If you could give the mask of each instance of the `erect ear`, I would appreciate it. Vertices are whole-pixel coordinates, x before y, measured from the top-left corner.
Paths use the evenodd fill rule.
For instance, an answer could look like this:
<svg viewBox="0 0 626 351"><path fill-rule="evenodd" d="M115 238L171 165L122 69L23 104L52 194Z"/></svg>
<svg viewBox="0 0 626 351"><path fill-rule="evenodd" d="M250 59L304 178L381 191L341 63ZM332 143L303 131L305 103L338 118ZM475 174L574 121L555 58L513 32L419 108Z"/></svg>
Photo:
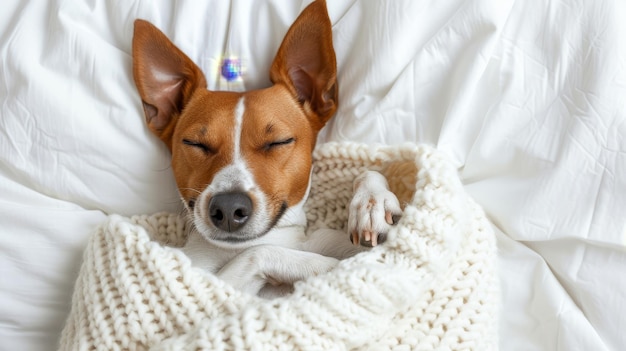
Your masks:
<svg viewBox="0 0 626 351"><path fill-rule="evenodd" d="M134 79L142 100L146 120L151 131L162 139L171 148L171 138L177 118L185 105L191 97L195 89L206 86L206 80L200 69L159 30L149 22L137 19L134 24L134 31L132 49Z"/></svg>
<svg viewBox="0 0 626 351"><path fill-rule="evenodd" d="M326 8L325 0L317 0L306 7L290 28L284 38L271 67L270 76L273 83L277 84L282 83L286 85L306 110L310 108L319 118L319 128L321 128L335 112L338 104L338 91L336 79L336 60L332 40L332 32L331 23Z"/></svg>

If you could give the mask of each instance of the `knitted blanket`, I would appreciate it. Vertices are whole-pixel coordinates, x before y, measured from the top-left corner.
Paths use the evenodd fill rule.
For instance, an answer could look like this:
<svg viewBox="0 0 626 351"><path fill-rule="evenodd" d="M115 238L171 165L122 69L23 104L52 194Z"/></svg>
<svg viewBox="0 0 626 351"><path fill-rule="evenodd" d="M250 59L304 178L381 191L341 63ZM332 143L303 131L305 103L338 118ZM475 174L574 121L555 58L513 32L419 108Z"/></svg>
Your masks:
<svg viewBox="0 0 626 351"><path fill-rule="evenodd" d="M387 242L369 251L344 260L333 271L296 283L293 295L267 301L235 290L211 274L191 266L188 258L175 247L184 244L187 222L181 216L163 213L125 218L114 215L93 234L84 255L84 260L75 288L71 311L61 337L61 350L295 350L384 350L388 349L489 350L497 348L497 289L494 234L482 210L464 191L453 166L433 148L424 145L372 146L349 143L332 143L319 146L315 152L311 193L306 205L310 231L321 227L344 228L347 222L347 205L351 196L353 179L365 169L378 170L387 176L391 188L404 204L403 217L388 235Z"/></svg>

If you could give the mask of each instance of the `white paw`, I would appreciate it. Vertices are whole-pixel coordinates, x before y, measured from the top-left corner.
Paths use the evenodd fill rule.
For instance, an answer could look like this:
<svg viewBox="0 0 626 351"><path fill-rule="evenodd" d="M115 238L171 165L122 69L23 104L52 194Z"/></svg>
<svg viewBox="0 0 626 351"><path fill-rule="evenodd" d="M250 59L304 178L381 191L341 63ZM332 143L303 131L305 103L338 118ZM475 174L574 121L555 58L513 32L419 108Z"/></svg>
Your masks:
<svg viewBox="0 0 626 351"><path fill-rule="evenodd" d="M309 261L311 268L311 276L315 276L326 273L331 270L335 268L339 262L339 260L334 258L320 255L316 255L316 257L312 257Z"/></svg>
<svg viewBox="0 0 626 351"><path fill-rule="evenodd" d="M396 223L401 215L402 211L398 199L389 189L386 179L380 173L372 171L366 171L354 180L354 194L350 205L349 212L348 230L352 244L372 247L383 242L390 227Z"/></svg>

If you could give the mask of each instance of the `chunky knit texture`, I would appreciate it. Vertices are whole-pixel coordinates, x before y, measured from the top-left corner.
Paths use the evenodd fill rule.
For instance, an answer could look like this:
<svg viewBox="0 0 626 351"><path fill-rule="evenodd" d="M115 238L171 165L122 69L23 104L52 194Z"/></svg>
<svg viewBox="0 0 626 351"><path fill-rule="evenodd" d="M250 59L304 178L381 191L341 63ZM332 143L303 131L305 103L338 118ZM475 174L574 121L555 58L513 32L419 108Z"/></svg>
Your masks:
<svg viewBox="0 0 626 351"><path fill-rule="evenodd" d="M404 204L403 217L390 233L387 243L343 261L331 272L297 283L293 295L273 300L265 300L239 292L212 275L194 267L180 250L162 245L179 246L184 244L187 221L179 216L165 213L124 218L114 215L94 233L88 245L73 297L72 309L61 338L61 350L236 350L353 350L415 350L488 350L497 348L497 290L494 235L484 213L464 191L453 166L439 153L426 145L372 146L349 143L332 143L319 146L315 153L311 193L306 206L310 230L325 227L343 229L347 222L347 208L352 192L352 180L365 169L379 170L388 177L391 187Z"/></svg>

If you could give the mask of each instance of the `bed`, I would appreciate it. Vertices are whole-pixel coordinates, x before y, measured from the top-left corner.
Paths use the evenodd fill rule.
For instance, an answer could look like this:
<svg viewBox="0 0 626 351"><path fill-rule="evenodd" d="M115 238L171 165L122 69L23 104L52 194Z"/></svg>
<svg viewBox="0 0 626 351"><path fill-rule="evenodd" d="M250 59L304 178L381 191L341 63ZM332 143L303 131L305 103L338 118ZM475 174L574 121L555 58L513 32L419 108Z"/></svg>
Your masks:
<svg viewBox="0 0 626 351"><path fill-rule="evenodd" d="M618 350L626 345L626 241L626 27L626 4L618 1L420 1L328 0L339 72L340 106L336 116L319 136L319 143L349 141L393 145L412 141L431 145L452 159L466 191L484 210L496 235L501 299L499 329L501 350ZM130 215L180 211L179 197L170 171L168 150L147 130L132 77L130 51L134 18L145 18L161 29L205 71L210 89L237 90L268 86L268 67L287 28L309 1L290 0L177 2L129 1L64 1L30 2L4 1L0 23L0 350L55 350L70 309L72 293L90 233L111 214ZM239 59L244 74L231 82L218 73L223 58Z"/></svg>

